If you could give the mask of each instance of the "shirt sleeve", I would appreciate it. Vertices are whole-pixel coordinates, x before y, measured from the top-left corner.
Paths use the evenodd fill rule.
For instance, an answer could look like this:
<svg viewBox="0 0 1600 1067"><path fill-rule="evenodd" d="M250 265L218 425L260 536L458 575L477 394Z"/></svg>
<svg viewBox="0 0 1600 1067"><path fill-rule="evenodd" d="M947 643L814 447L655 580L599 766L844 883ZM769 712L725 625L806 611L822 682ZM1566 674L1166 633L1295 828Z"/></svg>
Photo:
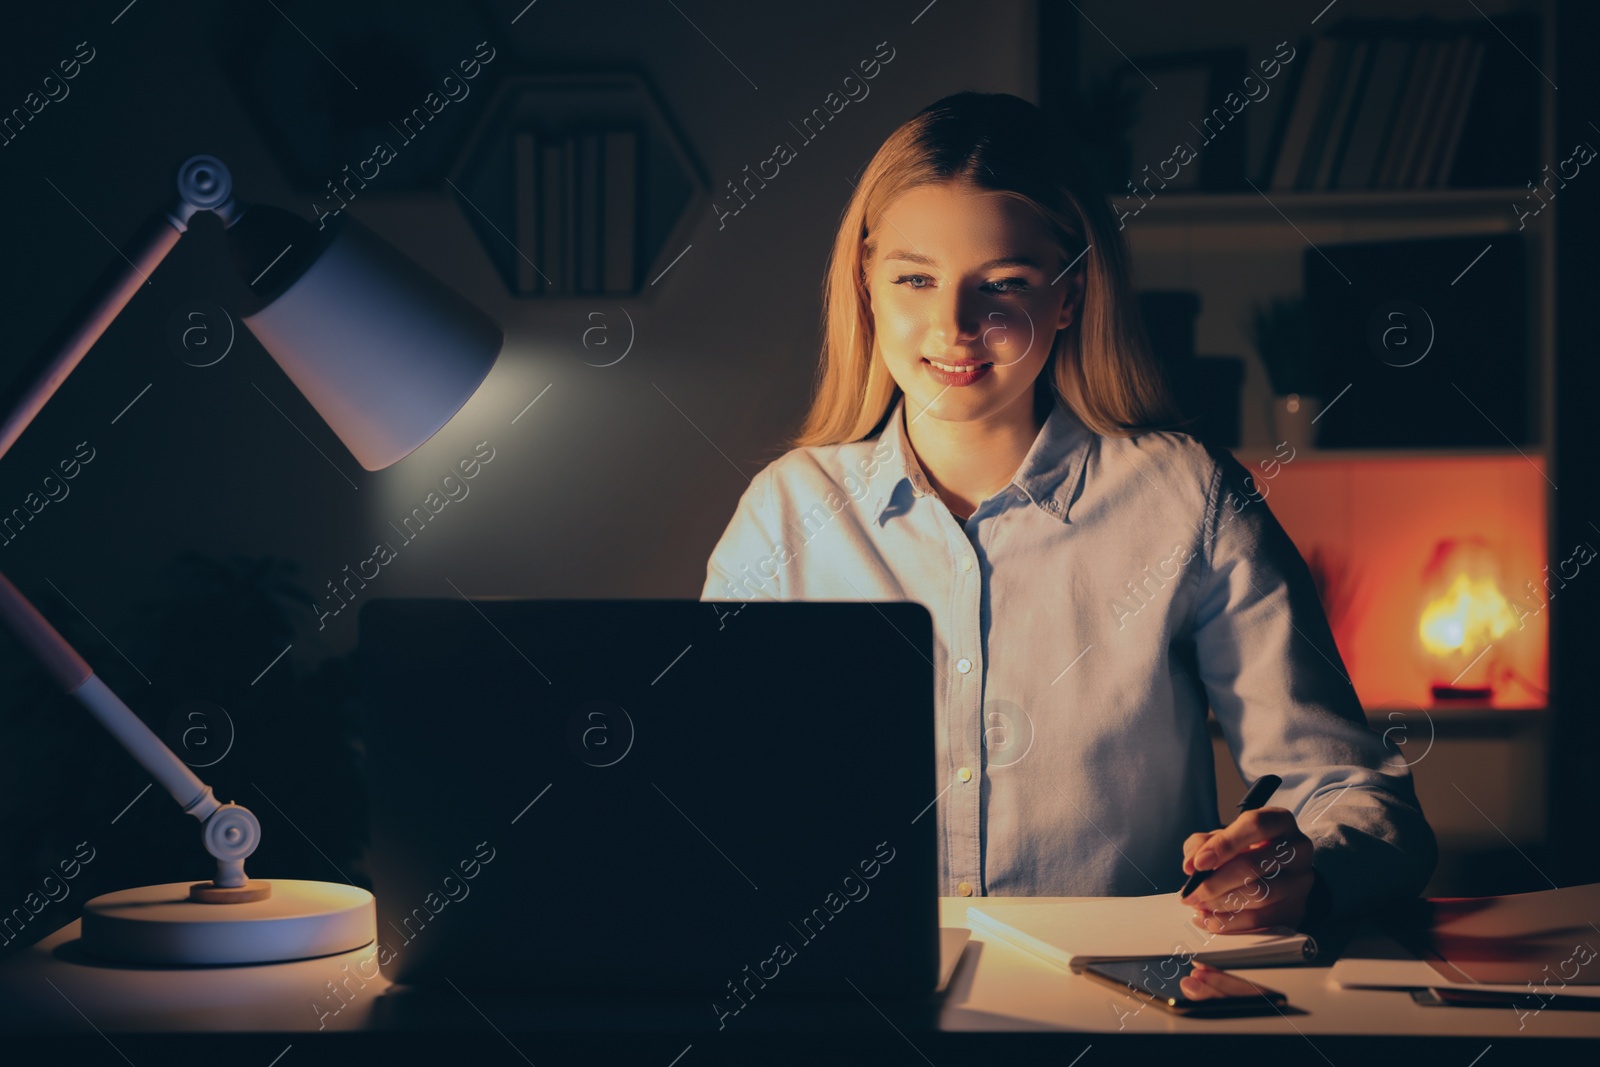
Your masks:
<svg viewBox="0 0 1600 1067"><path fill-rule="evenodd" d="M773 477L770 466L758 473L741 496L734 514L708 559L706 577L700 600L747 600L776 598L781 594L780 540L774 537L772 515Z"/></svg>
<svg viewBox="0 0 1600 1067"><path fill-rule="evenodd" d="M1214 450L1215 470L1209 501L1194 629L1199 674L1242 777L1248 783L1270 772L1283 780L1268 805L1287 808L1314 845L1314 866L1327 886L1329 917L1340 917L1420 893L1437 863L1437 843L1414 792L1411 772L1399 752L1371 729L1336 646L1308 566L1266 504L1271 482L1255 479L1231 454Z"/></svg>

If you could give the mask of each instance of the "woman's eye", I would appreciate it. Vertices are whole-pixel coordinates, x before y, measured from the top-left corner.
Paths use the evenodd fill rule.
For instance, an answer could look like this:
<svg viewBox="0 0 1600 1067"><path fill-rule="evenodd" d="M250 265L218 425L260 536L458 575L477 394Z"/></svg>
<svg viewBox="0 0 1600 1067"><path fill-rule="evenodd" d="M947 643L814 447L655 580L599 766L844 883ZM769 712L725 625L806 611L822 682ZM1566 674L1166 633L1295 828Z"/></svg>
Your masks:
<svg viewBox="0 0 1600 1067"><path fill-rule="evenodd" d="M1007 294L1024 292L1031 288L1026 280L1021 278L1008 278L983 283L982 289L992 293ZM933 279L927 275L917 274L900 275L893 279L893 284L904 285L917 290L932 287Z"/></svg>

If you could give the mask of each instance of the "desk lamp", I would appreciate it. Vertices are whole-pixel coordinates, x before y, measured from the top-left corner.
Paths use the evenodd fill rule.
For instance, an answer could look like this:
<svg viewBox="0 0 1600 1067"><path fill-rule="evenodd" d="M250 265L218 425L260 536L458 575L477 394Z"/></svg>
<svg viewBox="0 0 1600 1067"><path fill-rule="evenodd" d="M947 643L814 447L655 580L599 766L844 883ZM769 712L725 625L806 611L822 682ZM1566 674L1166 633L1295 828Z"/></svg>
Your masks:
<svg viewBox="0 0 1600 1067"><path fill-rule="evenodd" d="M320 229L284 210L235 200L230 172L218 159L201 155L185 160L177 174L177 197L168 210L151 217L135 239L126 270L114 263L87 296L80 322L46 350L44 366L0 428L0 458L9 449L178 241L197 212L211 211L223 222L233 263L260 305L242 320L366 470L379 471L407 455L438 431L475 392L498 357L504 334L495 322L347 214ZM357 949L375 940L375 907L371 894L354 886L298 880L259 881L246 877L244 862L260 844L261 824L246 807L221 801L94 673L85 661L4 575L0 575L0 616L55 680L89 711L202 827L202 842L218 866L212 881L152 886L109 893L85 902L82 948L98 957L145 964L250 964L325 955Z"/></svg>

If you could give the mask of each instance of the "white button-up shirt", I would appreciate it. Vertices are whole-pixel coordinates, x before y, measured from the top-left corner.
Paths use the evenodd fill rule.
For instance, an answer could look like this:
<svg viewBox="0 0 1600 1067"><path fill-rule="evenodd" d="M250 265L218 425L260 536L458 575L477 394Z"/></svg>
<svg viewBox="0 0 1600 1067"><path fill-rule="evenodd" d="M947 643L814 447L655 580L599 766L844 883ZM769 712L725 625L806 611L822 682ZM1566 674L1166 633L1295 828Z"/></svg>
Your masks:
<svg viewBox="0 0 1600 1067"><path fill-rule="evenodd" d="M1283 779L1269 805L1288 808L1309 837L1336 915L1421 890L1436 863L1436 844L1399 751L1370 729L1331 634L1307 565L1266 504L1261 487L1232 455L1180 433L1148 432L1127 438L1095 434L1058 401L1010 484L960 522L934 492L906 437L903 396L879 436L858 442L793 449L755 476L710 559L702 599L908 599L925 605L933 618L938 776L945 785L937 800L940 892L953 895L1131 895L1174 891L1182 885L1182 843L1189 834L1219 827L1208 703L1247 783L1269 772Z"/></svg>

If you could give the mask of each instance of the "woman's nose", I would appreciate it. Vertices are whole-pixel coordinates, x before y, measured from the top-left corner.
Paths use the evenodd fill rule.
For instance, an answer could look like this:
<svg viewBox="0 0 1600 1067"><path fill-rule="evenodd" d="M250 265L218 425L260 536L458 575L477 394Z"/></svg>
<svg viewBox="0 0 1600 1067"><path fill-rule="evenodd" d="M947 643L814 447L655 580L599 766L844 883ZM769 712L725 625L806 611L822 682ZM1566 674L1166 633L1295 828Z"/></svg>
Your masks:
<svg viewBox="0 0 1600 1067"><path fill-rule="evenodd" d="M935 302L933 326L934 333L943 344L950 347L970 344L979 339L983 331L982 310L975 294L964 292L958 287L944 288Z"/></svg>

